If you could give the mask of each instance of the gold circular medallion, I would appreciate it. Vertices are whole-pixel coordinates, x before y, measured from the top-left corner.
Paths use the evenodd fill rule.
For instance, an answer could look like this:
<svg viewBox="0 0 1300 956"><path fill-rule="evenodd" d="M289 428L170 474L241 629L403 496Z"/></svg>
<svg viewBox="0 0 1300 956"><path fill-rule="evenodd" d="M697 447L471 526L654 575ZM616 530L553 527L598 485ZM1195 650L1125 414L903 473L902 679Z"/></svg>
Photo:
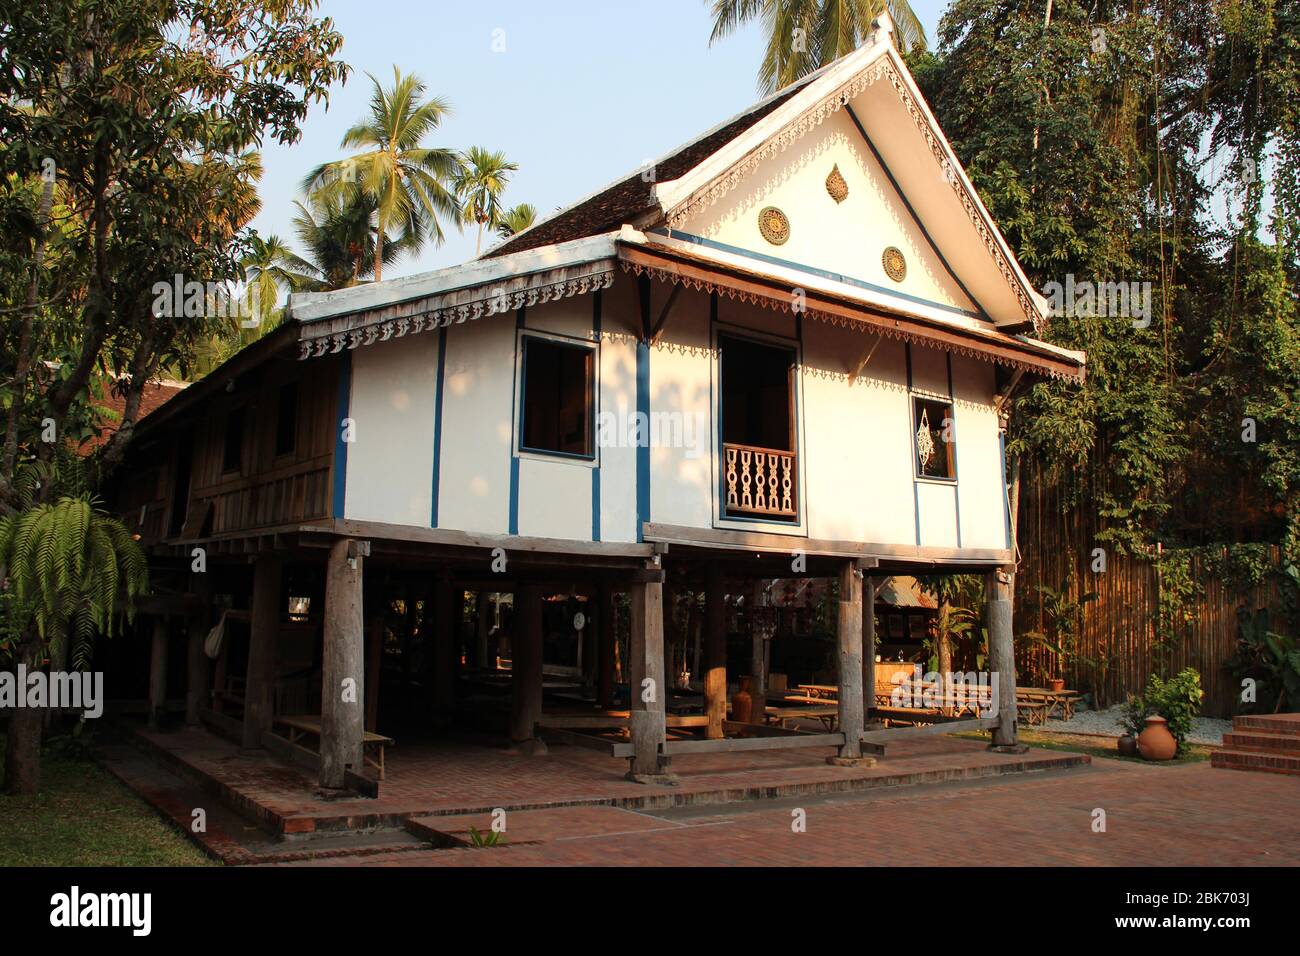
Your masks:
<svg viewBox="0 0 1300 956"><path fill-rule="evenodd" d="M895 282L902 282L906 275L906 261L901 251L897 247L886 247L882 255L882 265L887 276Z"/></svg>
<svg viewBox="0 0 1300 956"><path fill-rule="evenodd" d="M790 233L790 224L786 215L779 208L769 206L762 209L759 214L759 230L764 239L774 245L782 245L788 240Z"/></svg>

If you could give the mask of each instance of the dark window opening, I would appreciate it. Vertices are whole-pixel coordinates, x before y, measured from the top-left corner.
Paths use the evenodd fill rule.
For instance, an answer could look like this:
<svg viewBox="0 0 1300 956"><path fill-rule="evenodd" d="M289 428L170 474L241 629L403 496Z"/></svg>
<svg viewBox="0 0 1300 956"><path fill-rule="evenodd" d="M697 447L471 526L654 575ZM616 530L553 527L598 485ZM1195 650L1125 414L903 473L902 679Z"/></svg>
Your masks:
<svg viewBox="0 0 1300 956"><path fill-rule="evenodd" d="M722 428L724 442L790 452L794 450L793 407L794 350L731 337L723 337L718 341L721 354Z"/></svg>
<svg viewBox="0 0 1300 956"><path fill-rule="evenodd" d="M593 457L592 439L593 349L536 337L526 337L523 341L523 366L522 449L586 457Z"/></svg>
<svg viewBox="0 0 1300 956"><path fill-rule="evenodd" d="M798 519L797 464L794 421L794 378L797 358L793 349L728 336L719 337L721 392L721 432L723 444L723 488L726 516L769 517L786 522Z"/></svg>
<svg viewBox="0 0 1300 956"><path fill-rule="evenodd" d="M296 449L296 440L298 389L297 383L289 383L280 387L277 409L277 418L275 438L275 456L291 455Z"/></svg>
<svg viewBox="0 0 1300 956"><path fill-rule="evenodd" d="M951 403L916 397L914 401L913 420L915 431L913 437L917 476L950 480L956 479L955 462L955 431Z"/></svg>
<svg viewBox="0 0 1300 956"><path fill-rule="evenodd" d="M171 537L180 534L184 526L188 513L192 460L192 446L188 440L183 440L176 454L172 488L171 510L168 533Z"/></svg>
<svg viewBox="0 0 1300 956"><path fill-rule="evenodd" d="M225 425L222 472L241 471L245 420L245 408L233 409L228 415Z"/></svg>

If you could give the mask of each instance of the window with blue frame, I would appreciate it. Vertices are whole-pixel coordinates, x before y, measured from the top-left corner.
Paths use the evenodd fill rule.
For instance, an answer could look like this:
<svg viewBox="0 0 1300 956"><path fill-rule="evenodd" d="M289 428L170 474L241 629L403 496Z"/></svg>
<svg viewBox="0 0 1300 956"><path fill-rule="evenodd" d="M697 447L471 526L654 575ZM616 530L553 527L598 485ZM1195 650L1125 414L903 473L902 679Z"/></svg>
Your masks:
<svg viewBox="0 0 1300 956"><path fill-rule="evenodd" d="M522 371L521 450L587 458L594 458L593 426L594 412L594 347L537 336L523 336Z"/></svg>

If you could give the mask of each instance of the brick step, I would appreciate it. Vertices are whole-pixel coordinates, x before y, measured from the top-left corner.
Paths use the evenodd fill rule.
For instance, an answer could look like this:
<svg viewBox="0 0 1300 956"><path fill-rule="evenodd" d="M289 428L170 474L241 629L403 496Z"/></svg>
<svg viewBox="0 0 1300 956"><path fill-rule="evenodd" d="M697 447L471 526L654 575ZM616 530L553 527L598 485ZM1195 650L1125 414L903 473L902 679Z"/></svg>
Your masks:
<svg viewBox="0 0 1300 956"><path fill-rule="evenodd" d="M1296 756L1300 756L1300 736L1288 734L1259 732L1244 732L1235 730L1223 735L1223 747L1230 750L1276 753Z"/></svg>
<svg viewBox="0 0 1300 956"><path fill-rule="evenodd" d="M1224 748L1211 753L1211 766L1218 768L1260 772L1266 772L1300 776L1300 756L1229 749Z"/></svg>
<svg viewBox="0 0 1300 956"><path fill-rule="evenodd" d="M1269 715L1241 715L1233 718L1233 730L1254 733L1263 733L1293 735L1300 735L1300 714L1273 714Z"/></svg>

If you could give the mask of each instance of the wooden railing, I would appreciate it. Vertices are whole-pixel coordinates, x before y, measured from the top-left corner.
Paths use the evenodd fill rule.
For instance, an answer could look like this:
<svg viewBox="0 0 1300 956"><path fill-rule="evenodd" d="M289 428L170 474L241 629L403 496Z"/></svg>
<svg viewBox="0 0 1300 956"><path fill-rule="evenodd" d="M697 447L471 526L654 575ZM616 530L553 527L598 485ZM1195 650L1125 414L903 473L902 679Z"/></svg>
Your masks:
<svg viewBox="0 0 1300 956"><path fill-rule="evenodd" d="M796 455L792 452L724 442L723 447L727 515L772 515L784 518L796 518L798 511Z"/></svg>

